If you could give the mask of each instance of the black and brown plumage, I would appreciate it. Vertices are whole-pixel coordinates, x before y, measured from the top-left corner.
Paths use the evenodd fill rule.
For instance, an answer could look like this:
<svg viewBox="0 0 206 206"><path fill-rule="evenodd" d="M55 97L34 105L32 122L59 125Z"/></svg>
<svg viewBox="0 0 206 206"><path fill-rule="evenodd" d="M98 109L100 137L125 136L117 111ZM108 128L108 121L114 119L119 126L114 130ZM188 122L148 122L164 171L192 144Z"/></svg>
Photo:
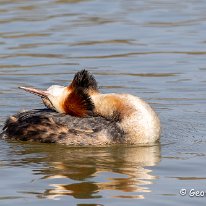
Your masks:
<svg viewBox="0 0 206 206"><path fill-rule="evenodd" d="M122 143L122 139L123 131L117 126L115 122L112 122L102 117L95 117L89 116L85 118L77 117L56 112L49 109L37 109L18 113L8 118L5 124L2 135L3 138L18 139L24 141L34 141L48 143L61 143L69 145L95 145L110 144L113 142Z"/></svg>
<svg viewBox="0 0 206 206"><path fill-rule="evenodd" d="M146 102L135 96L128 94L102 94L98 89L97 83L93 75L85 70L76 73L73 80L70 85L65 87L56 85L49 87L46 91L25 87L19 87L22 89L39 96L42 98L43 102L48 109L38 110L33 110L19 113L8 118L5 124L2 135L5 138L55 143L63 143L69 145L97 145L123 143L136 144L143 144L152 143L159 140L160 134L160 124L159 119L155 112Z"/></svg>

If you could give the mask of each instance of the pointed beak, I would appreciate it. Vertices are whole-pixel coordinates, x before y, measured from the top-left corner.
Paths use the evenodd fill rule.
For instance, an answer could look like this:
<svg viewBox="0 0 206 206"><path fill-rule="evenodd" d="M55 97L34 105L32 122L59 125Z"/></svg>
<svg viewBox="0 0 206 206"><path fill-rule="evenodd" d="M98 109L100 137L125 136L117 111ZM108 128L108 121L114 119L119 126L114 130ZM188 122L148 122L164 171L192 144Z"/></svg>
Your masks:
<svg viewBox="0 0 206 206"><path fill-rule="evenodd" d="M48 99L49 92L47 91L45 91L33 88L25 87L17 87L31 93L37 95L41 97L47 97Z"/></svg>

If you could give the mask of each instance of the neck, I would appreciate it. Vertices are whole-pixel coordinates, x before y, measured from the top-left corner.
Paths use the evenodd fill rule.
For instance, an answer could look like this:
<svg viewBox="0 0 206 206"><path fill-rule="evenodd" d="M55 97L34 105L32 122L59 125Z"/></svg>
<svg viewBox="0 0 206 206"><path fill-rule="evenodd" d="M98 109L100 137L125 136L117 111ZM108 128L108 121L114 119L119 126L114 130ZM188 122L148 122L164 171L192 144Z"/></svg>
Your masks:
<svg viewBox="0 0 206 206"><path fill-rule="evenodd" d="M132 108L128 105L126 105L124 100L122 96L117 94L104 94L96 93L91 95L91 98L94 104L95 110L94 108L94 113L95 113L108 119L112 119L113 120L118 121L122 120L125 116L129 115L132 111Z"/></svg>

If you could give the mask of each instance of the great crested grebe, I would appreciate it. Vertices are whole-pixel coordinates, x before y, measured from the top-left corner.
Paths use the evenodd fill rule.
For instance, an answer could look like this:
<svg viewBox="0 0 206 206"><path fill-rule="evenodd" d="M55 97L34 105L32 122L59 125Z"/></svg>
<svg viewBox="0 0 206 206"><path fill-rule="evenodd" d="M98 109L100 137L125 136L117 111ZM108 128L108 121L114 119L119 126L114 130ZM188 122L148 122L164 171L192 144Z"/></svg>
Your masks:
<svg viewBox="0 0 206 206"><path fill-rule="evenodd" d="M148 104L138 97L128 94L117 94L113 93L107 94L103 94L99 92L96 81L92 74L85 70L76 73L72 82L70 85L65 87L56 85L51 86L45 91L27 87L19 87L26 91L32 93L41 97L45 106L49 109L33 110L19 113L8 118L3 129L3 138L26 140L45 142L57 142L69 145L94 145L120 143L137 144L144 144L153 143L159 140L160 136L160 122L158 117L152 108Z"/></svg>

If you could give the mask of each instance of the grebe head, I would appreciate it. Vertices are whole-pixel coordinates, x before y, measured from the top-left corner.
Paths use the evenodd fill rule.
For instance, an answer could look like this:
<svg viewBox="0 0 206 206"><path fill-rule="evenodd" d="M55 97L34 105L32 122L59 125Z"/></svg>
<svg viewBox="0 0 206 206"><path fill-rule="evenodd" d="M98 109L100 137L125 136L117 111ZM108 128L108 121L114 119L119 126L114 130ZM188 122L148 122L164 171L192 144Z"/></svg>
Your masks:
<svg viewBox="0 0 206 206"><path fill-rule="evenodd" d="M54 85L50 86L47 90L47 92L51 95L56 96L54 97L58 97L62 96L65 88L64 86L57 85Z"/></svg>
<svg viewBox="0 0 206 206"><path fill-rule="evenodd" d="M42 100L45 106L51 109L56 110L56 111L61 113L65 113L64 109L62 107L63 103L62 103L66 98L69 94L70 93L67 89L67 87L65 87L58 85L52 85L46 90L46 94L48 95L42 97Z"/></svg>
<svg viewBox="0 0 206 206"><path fill-rule="evenodd" d="M94 105L91 99L90 94L95 93L93 92L98 92L97 85L97 83L94 77L88 71L84 70L81 71L76 73L73 80L69 86L65 87L57 85L54 85L50 86L46 91L33 88L25 87L20 87L18 88L23 89L28 92L32 93L41 97L45 106L49 108L58 112L82 117L93 113Z"/></svg>
<svg viewBox="0 0 206 206"><path fill-rule="evenodd" d="M41 97L43 102L47 108L58 111L58 112L63 113L64 113L64 111L62 107L62 103L67 96L69 95L70 91L65 87L57 85L52 85L46 90L41 90L29 87L19 87L19 88L31 93L32 93Z"/></svg>

